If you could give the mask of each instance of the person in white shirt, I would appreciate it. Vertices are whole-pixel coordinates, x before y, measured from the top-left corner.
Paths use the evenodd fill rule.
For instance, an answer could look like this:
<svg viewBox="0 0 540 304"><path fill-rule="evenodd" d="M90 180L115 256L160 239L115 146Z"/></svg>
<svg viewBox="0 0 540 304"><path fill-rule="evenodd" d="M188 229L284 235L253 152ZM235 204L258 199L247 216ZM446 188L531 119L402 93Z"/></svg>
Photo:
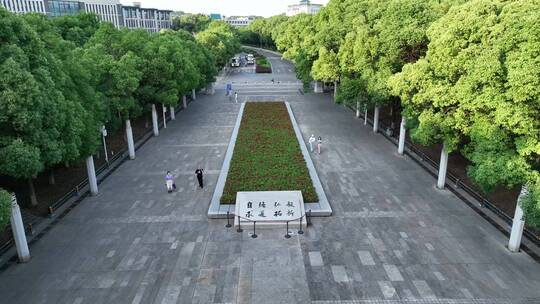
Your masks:
<svg viewBox="0 0 540 304"><path fill-rule="evenodd" d="M308 141L310 149L310 152L313 152L314 150L314 149L313 145L316 140L314 135L312 134Z"/></svg>

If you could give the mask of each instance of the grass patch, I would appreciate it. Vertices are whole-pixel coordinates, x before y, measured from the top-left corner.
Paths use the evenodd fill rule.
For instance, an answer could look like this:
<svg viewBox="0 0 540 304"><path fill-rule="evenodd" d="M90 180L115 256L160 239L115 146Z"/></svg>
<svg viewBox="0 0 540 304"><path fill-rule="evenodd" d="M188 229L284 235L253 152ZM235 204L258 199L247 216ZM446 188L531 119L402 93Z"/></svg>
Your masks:
<svg viewBox="0 0 540 304"><path fill-rule="evenodd" d="M255 59L257 60L256 61L257 65L264 67L270 68L271 66L268 60L266 59L268 58L263 57L259 57Z"/></svg>
<svg viewBox="0 0 540 304"><path fill-rule="evenodd" d="M255 52L254 56L256 61L256 70L255 68L256 73L272 73L272 68L270 63L267 58L263 56L256 52Z"/></svg>
<svg viewBox="0 0 540 304"><path fill-rule="evenodd" d="M245 106L238 135L223 194L220 200L221 204L234 204L236 200L236 193L240 191L285 191L298 190L302 191L304 202L317 202L318 198L316 193L291 122L285 103L281 102L248 102Z"/></svg>

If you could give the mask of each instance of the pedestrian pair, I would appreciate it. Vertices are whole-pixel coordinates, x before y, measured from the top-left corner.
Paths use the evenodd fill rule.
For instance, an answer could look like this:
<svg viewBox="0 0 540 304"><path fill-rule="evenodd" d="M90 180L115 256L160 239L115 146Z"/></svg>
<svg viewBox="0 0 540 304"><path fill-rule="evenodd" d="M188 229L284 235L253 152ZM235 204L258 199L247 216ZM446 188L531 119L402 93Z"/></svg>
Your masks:
<svg viewBox="0 0 540 304"><path fill-rule="evenodd" d="M313 146L316 141L317 143L316 147L317 149L317 153L320 154L321 154L322 139L320 135L317 139L314 138L316 137L312 134L308 141L310 147L310 151L312 152L314 151L314 147Z"/></svg>
<svg viewBox="0 0 540 304"><path fill-rule="evenodd" d="M168 170L165 177L166 182L166 186L167 190L169 193L175 190L176 190L176 186L172 173ZM199 185L200 188L203 188L203 171L205 171L201 168L198 168L195 172Z"/></svg>

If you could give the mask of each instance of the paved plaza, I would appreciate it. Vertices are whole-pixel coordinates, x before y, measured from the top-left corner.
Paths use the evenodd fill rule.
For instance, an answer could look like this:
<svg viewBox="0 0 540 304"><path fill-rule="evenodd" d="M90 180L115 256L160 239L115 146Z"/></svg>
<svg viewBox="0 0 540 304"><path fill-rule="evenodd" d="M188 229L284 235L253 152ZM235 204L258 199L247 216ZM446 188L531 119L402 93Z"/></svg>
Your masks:
<svg viewBox="0 0 540 304"><path fill-rule="evenodd" d="M216 85L216 95L202 95L154 138L137 151L137 158L124 164L100 185L100 195L84 200L31 247L32 260L26 264L12 265L0 273L0 303L13 304L56 303L84 304L113 303L143 304L148 303L423 303L540 303L540 265L524 253L511 253L504 248L507 238L448 191L434 189L435 180L410 159L397 155L395 146L363 125L350 110L334 104L328 94L302 94L291 65L277 56L268 54L274 70L272 75L257 75L246 70L230 73ZM323 138L322 154L311 156L334 212L334 216L314 219L306 234L284 239L285 230L260 230L255 240L245 231L241 233L225 228L225 220L209 220L206 214L240 106L246 100L285 100L290 103L305 139L314 134ZM164 189L164 175L168 169L176 176L177 192L169 194ZM233 91L239 92L239 104L229 101L224 92L226 82L233 82ZM194 171L199 165L205 169L205 189L198 189Z"/></svg>

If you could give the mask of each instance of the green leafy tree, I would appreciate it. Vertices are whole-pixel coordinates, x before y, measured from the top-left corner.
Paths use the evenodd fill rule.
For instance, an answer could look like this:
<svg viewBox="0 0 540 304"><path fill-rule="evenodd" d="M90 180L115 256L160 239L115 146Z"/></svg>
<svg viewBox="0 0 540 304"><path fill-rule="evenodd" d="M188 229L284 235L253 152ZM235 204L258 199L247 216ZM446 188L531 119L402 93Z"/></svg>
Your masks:
<svg viewBox="0 0 540 304"><path fill-rule="evenodd" d="M173 18L172 28L175 30L184 30L190 33L197 33L206 30L212 21L210 17L206 15L202 14L191 14L187 13L189 14L184 14L178 17Z"/></svg>
<svg viewBox="0 0 540 304"><path fill-rule="evenodd" d="M267 18L259 18L255 20L246 28L241 30L240 33L244 36L241 38L241 42L262 47L270 49L275 49L276 47L272 36L275 29L279 27L280 24L288 20L288 17L283 14Z"/></svg>
<svg viewBox="0 0 540 304"><path fill-rule="evenodd" d="M472 178L487 191L500 184L512 186L528 183L532 189L538 189L538 175L540 155L540 62L535 50L540 49L540 29L537 25L540 15L540 5L537 1L525 0L511 2L491 0L476 0L452 7L448 13L433 24L428 31L430 41L426 57L404 67L402 72L389 81L394 93L400 96L405 107L406 115L412 119L412 136L424 144L444 141L451 151L463 147L463 153L473 162L468 171ZM526 208L529 218L537 218L536 212L538 204L528 203ZM539 198L535 193L532 198Z"/></svg>
<svg viewBox="0 0 540 304"><path fill-rule="evenodd" d="M84 66L95 76L94 85L100 93L101 103L104 107L105 111L105 119L111 128L115 129L119 127L124 120L139 116L142 110L140 105L135 98L135 93L138 88L142 77L141 66L141 59L133 52L122 47L123 37L127 32L115 29L112 24L106 23L102 23L95 35L90 39L84 51L83 58Z"/></svg>
<svg viewBox="0 0 540 304"><path fill-rule="evenodd" d="M52 19L53 22L60 34L65 40L70 41L74 43L78 46L84 45L95 33L99 27L99 21L98 16L92 13L81 13L74 16L69 15L57 17Z"/></svg>
<svg viewBox="0 0 540 304"><path fill-rule="evenodd" d="M61 90L62 83L66 77L61 67L63 62L52 52L47 47L37 34L35 28L41 29L38 17L30 15L23 18L0 9L0 41L0 101L0 150L4 151L0 166L0 174L16 178L24 178L29 180L31 203L36 206L37 201L33 188L32 179L44 169L58 164L67 153L65 143L62 139L62 129L65 125L63 110L66 110L66 101ZM53 47L57 46L52 42Z"/></svg>
<svg viewBox="0 0 540 304"><path fill-rule="evenodd" d="M213 21L206 30L201 32L196 35L196 40L213 54L217 66L221 67L227 64L231 57L240 50L240 43L237 31L227 24L219 21Z"/></svg>

